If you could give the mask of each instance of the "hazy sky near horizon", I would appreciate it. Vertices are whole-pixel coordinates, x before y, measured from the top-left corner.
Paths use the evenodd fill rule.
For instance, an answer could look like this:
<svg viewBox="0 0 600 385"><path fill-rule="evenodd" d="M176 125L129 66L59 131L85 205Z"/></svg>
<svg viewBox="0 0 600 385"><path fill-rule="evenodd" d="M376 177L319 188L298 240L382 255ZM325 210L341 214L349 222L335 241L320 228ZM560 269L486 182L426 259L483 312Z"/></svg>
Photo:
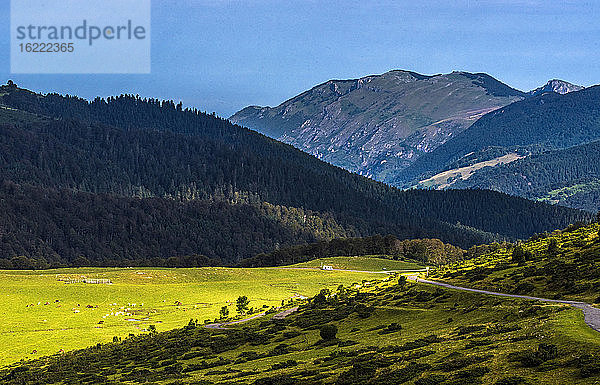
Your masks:
<svg viewBox="0 0 600 385"><path fill-rule="evenodd" d="M238 0L152 0L152 74L145 75L11 75L9 54L10 8L8 0L0 0L1 30L4 38L0 40L0 83L12 78L19 85L36 91L68 93L90 98L125 93L182 101L187 105L227 117L247 105L275 105L315 85L331 79L355 78L396 69L405 69L426 74L444 73L456 70L487 73L518 89L528 90L541 85L553 77L587 86L600 83L600 1L496 0L371 1L337 0Z"/></svg>

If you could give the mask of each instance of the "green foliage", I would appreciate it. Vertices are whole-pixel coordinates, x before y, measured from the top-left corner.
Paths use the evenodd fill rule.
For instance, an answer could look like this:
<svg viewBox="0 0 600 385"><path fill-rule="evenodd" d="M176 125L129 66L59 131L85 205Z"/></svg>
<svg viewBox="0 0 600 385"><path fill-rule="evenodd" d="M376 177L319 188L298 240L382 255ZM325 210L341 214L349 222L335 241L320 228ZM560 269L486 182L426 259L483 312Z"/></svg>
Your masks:
<svg viewBox="0 0 600 385"><path fill-rule="evenodd" d="M255 257L242 260L239 265L246 267L261 266L274 266L292 264L322 258L340 256L369 256L373 255L400 260L412 260L435 264L439 264L462 260L466 252L455 246L443 243L440 239L423 239L399 240L393 235L382 236L377 235L372 237L358 238L339 238L328 241L322 241L310 244L278 249L270 253L262 254Z"/></svg>
<svg viewBox="0 0 600 385"><path fill-rule="evenodd" d="M558 350L556 345L544 343L540 343L536 351L531 350L527 350L516 354L513 356L513 360L518 361L525 367L536 367L549 360L557 358L558 354Z"/></svg>
<svg viewBox="0 0 600 385"><path fill-rule="evenodd" d="M236 309L238 313L245 313L248 309L249 301L247 296L239 296L236 301Z"/></svg>
<svg viewBox="0 0 600 385"><path fill-rule="evenodd" d="M0 131L2 183L0 219L6 226L0 244L0 256L6 267L12 266L11 258L21 256L35 260L36 266L44 266L42 258L51 266L83 264L189 266L208 263L234 263L240 259L295 244L340 238L392 234L399 239L419 237L436 238L463 247L504 237L516 238L559 227L587 217L581 213L563 208L540 205L489 191L401 191L331 166L290 147L216 117L193 110L181 110L172 102L141 98L129 95L90 102L74 97L51 94L42 96L17 88L3 89L0 103L28 114L41 115L40 121L13 124ZM184 261L186 255L206 256L210 262L202 258Z"/></svg>
<svg viewBox="0 0 600 385"><path fill-rule="evenodd" d="M402 275L398 278L398 286L402 288L407 284L407 280L406 276Z"/></svg>
<svg viewBox="0 0 600 385"><path fill-rule="evenodd" d="M229 317L229 308L226 306L224 306L220 308L219 314L221 319L225 319Z"/></svg>
<svg viewBox="0 0 600 385"><path fill-rule="evenodd" d="M338 331L338 329L335 325L331 324L326 324L328 325L323 325L320 329L320 336L323 340L327 341L335 339Z"/></svg>
<svg viewBox="0 0 600 385"><path fill-rule="evenodd" d="M449 265L434 272L433 276L458 285L468 286L500 292L524 294L547 298L563 298L595 302L600 294L600 257L599 224L593 223L588 225L574 224L561 231L556 231L551 234L541 234L516 245L505 245L490 248L480 247L484 252L475 255L472 259Z"/></svg>
<svg viewBox="0 0 600 385"><path fill-rule="evenodd" d="M514 263L522 264L531 259L532 255L530 254L532 253L527 250L525 250L521 244L519 244L514 247L512 254L511 261Z"/></svg>
<svg viewBox="0 0 600 385"><path fill-rule="evenodd" d="M460 384L494 383L519 384L523 378L529 378L532 383L590 383L600 378L596 356L600 350L598 339L582 341L579 328L569 337L560 321L576 324L577 310L555 306L538 306L535 312L525 310L531 304L520 300L507 299L503 300L475 293L467 293L435 288L410 282L401 288L394 280L376 282L360 291L345 287L346 298L330 301L317 310L307 303L283 321L262 320L232 327L228 331L211 330L201 327L194 321L183 328L160 333L132 336L119 342L96 345L90 348L16 364L0 370L0 380L8 385L27 383L145 382L158 383L181 383L296 384L395 384L412 383L424 385L441 383ZM362 319L351 312L351 307L358 303L374 308L374 316ZM528 356L541 362L534 372L521 362ZM402 319L402 333L378 333L387 329L398 329L397 319ZM451 314L457 317L452 326L442 321ZM321 333L329 327L336 329L328 337ZM415 297L421 297L424 302L414 302ZM306 328L298 333L300 323Z"/></svg>

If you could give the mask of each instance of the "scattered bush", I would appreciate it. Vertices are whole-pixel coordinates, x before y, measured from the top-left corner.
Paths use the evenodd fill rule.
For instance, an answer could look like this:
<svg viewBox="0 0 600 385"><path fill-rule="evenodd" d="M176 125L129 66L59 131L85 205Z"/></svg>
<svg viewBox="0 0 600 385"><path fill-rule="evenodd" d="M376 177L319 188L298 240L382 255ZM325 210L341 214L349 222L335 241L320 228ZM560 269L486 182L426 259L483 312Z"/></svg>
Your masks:
<svg viewBox="0 0 600 385"><path fill-rule="evenodd" d="M527 367L536 367L549 360L556 358L558 355L558 351L556 345L551 344L541 343L538 347L537 351L528 350L517 353L511 356L511 360L520 362L522 366Z"/></svg>
<svg viewBox="0 0 600 385"><path fill-rule="evenodd" d="M374 383L381 384L401 384L411 380L430 368L431 366L427 364L414 362L409 362L406 366L400 369L388 370L383 371L374 379Z"/></svg>
<svg viewBox="0 0 600 385"><path fill-rule="evenodd" d="M284 369L286 368L293 367L298 365L298 362L290 359L290 360L285 361L277 363L272 365L272 370Z"/></svg>
<svg viewBox="0 0 600 385"><path fill-rule="evenodd" d="M499 380L494 384L496 385L517 385L526 384L527 382L528 381L524 378L519 376L510 376L512 377L507 377Z"/></svg>
<svg viewBox="0 0 600 385"><path fill-rule="evenodd" d="M384 334L388 334L400 331L402 329L401 325L400 325L396 323L392 323L386 327L378 332L378 334L382 335Z"/></svg>
<svg viewBox="0 0 600 385"><path fill-rule="evenodd" d="M320 336L322 339L327 341L335 339L337 334L338 330L337 326L330 324L326 325L325 325L320 328Z"/></svg>
<svg viewBox="0 0 600 385"><path fill-rule="evenodd" d="M427 376L419 379L415 381L415 385L436 385L444 383L447 379L447 377L443 375L436 374L432 374L432 375Z"/></svg>

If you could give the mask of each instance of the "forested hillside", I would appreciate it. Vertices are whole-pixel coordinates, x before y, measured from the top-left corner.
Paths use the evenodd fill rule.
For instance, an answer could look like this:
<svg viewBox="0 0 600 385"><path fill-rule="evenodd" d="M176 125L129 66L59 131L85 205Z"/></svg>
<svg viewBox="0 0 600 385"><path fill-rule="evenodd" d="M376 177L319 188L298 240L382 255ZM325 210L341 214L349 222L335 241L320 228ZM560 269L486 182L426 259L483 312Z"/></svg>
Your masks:
<svg viewBox="0 0 600 385"><path fill-rule="evenodd" d="M473 175L468 180L454 182L453 187L460 188L476 188L491 189L525 197L532 199L537 199L596 212L600 209L600 145L599 141L562 150L551 151L529 156L511 163L481 170Z"/></svg>
<svg viewBox="0 0 600 385"><path fill-rule="evenodd" d="M210 266L235 263L238 256L250 256L264 251L319 239L355 235L354 230L340 227L333 218L308 211L274 206L267 203L254 204L240 203L235 204L225 200L196 200L182 201L158 198L135 199L106 194L95 194L17 185L4 181L0 187L0 268L28 269L67 266L150 266L183 267Z"/></svg>
<svg viewBox="0 0 600 385"><path fill-rule="evenodd" d="M583 90L562 95L555 93L547 93L508 105L484 116L462 133L430 153L421 157L411 166L405 170L397 184L409 184L416 179L422 179L426 176L430 176L449 167L451 163L470 153L478 153L490 147L499 147L504 149L505 153L516 148L530 148L536 151L545 150L562 149L583 144L600 139L600 86L594 86Z"/></svg>
<svg viewBox="0 0 600 385"><path fill-rule="evenodd" d="M321 258L340 256L373 256L398 260L412 260L432 264L437 264L453 262L463 259L466 254L464 250L449 244L445 244L438 239L419 239L399 240L392 235L383 236L377 235L372 237L358 238L340 238L329 241L322 241L314 243L279 249L269 253L260 254L255 257L244 259L239 264L244 267L273 266L289 265Z"/></svg>
<svg viewBox="0 0 600 385"><path fill-rule="evenodd" d="M34 186L40 195L44 189L57 189L48 194L49 203L44 205L24 194L4 198L6 203L16 199L7 209L2 227L13 230L4 233L14 236L2 257L9 258L20 255L35 257L39 249L54 260L72 263L79 256L96 263L125 259L132 260L199 254L229 262L291 244L346 237L392 234L402 239L418 237L437 238L463 247L504 237L518 238L589 219L589 215L578 211L536 203L488 191L400 191L329 165L288 146L214 116L183 108L173 103L128 96L88 102L79 98L37 94L11 86L0 88L0 101L6 108L0 109L0 178L17 184L17 192ZM151 197L160 209L131 224L129 235L110 239L109 246L97 247L92 244L106 241L106 234L99 229L85 231L71 224L82 218L93 218L93 204L82 204L78 210L63 212L69 219L57 220L52 233L43 229L40 218L61 218L54 209L68 203L69 190L77 200L95 200L75 193L106 194L107 202L99 204L117 224L126 219L119 205L145 205ZM85 246L64 245L64 240L72 239L71 231L88 240ZM248 218L240 221L240 210L249 210ZM128 236L140 240L126 245ZM217 217L212 204L222 208ZM145 232L146 228L158 229L157 233ZM176 214L189 209L193 211L185 215Z"/></svg>

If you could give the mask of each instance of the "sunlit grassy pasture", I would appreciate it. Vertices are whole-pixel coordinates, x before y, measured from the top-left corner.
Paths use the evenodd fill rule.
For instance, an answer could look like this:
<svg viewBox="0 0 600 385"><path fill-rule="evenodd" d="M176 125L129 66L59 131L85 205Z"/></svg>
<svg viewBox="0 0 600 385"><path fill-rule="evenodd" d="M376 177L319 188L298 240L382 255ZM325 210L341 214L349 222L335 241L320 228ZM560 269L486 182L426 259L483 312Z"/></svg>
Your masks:
<svg viewBox="0 0 600 385"><path fill-rule="evenodd" d="M289 266L291 267L297 267L318 268L323 265L329 265L336 269L360 270L365 271L402 270L408 270L423 269L424 267L416 263L389 259L366 256L357 256L353 257L332 257L313 260Z"/></svg>
<svg viewBox="0 0 600 385"><path fill-rule="evenodd" d="M235 315L235 301L238 296L245 295L250 299L250 306L256 309L265 306L280 306L282 300L288 300L296 295L313 296L323 288L331 288L381 276L367 273L333 272L305 270L209 268L189 269L135 268L122 269L104 268L82 268L40 271L0 271L0 284L3 289L0 295L0 346L4 347L0 359L0 365L51 354L111 341L114 336L125 337L131 333L137 334L145 331L149 325L155 325L159 332L184 326L191 318L201 321L217 318L220 307L230 305L230 315ZM66 283L58 279L77 279L82 277L111 279L112 284Z"/></svg>
<svg viewBox="0 0 600 385"><path fill-rule="evenodd" d="M600 224L591 224L584 227L559 231L524 242L521 247L530 253L528 260L518 263L512 260L513 248L500 247L495 251L476 258L459 262L442 267L433 272L432 277L457 285L508 293L524 294L548 298L559 298L577 300L593 303L600 303ZM555 242L555 251L549 251L551 242Z"/></svg>
<svg viewBox="0 0 600 385"><path fill-rule="evenodd" d="M284 320L272 321L269 316L224 330L209 330L199 325L153 335L148 333L116 343L55 356L0 369L0 378L5 378L10 385L28 382L76 384L80 383L233 384L417 384L596 384L600 378L599 354L600 350L600 335L586 326L579 310L566 305L541 303L445 289L419 283L397 284L397 279L383 276L385 280L341 290L324 301L305 304ZM338 329L337 338L327 343L321 340L320 326L334 323ZM359 303L366 312L357 311Z"/></svg>

